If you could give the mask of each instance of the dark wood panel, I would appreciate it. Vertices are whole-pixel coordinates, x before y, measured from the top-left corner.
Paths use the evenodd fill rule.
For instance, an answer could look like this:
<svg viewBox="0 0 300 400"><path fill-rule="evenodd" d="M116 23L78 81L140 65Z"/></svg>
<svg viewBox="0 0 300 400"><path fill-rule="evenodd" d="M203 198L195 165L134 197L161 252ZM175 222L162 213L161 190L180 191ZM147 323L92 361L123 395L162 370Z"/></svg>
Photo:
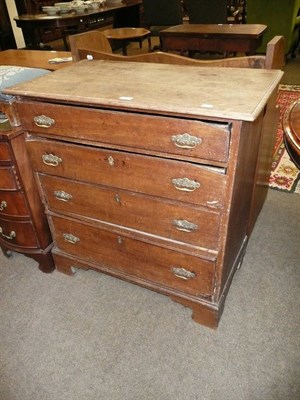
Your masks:
<svg viewBox="0 0 300 400"><path fill-rule="evenodd" d="M74 220L61 218L58 216L51 216L50 219L53 225L54 239L56 245L59 249L67 254L71 254L80 260L81 259L99 263L134 276L179 290L195 295L203 295L208 296L212 294L214 282L214 265L212 262L160 247L144 243L140 241L131 239L125 236L120 236L93 226L82 224ZM190 279L183 279L179 277L181 268L192 274ZM64 235L72 235L78 239L74 244Z"/></svg>
<svg viewBox="0 0 300 400"><path fill-rule="evenodd" d="M220 218L219 213L168 201L150 196L145 196L123 190L84 184L45 175L40 176L47 204L50 210L64 214L73 214L103 221L148 234L156 235L166 238L179 241L204 248L217 249Z"/></svg>
<svg viewBox="0 0 300 400"><path fill-rule="evenodd" d="M61 143L57 141L37 140L29 140L26 144L34 170L48 174L89 182L156 196L219 209L223 207L223 199L227 178L224 174L212 169L206 168L200 165L173 160L169 160L156 157L152 157L85 146ZM84 168L81 167L84 161Z"/></svg>

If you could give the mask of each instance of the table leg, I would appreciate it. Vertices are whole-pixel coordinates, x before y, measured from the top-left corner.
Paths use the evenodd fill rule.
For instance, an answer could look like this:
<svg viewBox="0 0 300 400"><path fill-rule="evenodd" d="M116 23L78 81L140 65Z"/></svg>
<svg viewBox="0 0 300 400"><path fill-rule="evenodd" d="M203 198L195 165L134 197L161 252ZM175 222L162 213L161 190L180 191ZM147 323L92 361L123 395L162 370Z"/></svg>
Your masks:
<svg viewBox="0 0 300 400"><path fill-rule="evenodd" d="M127 46L128 42L127 40L123 40L121 41L122 45L122 52L124 56L127 56Z"/></svg>

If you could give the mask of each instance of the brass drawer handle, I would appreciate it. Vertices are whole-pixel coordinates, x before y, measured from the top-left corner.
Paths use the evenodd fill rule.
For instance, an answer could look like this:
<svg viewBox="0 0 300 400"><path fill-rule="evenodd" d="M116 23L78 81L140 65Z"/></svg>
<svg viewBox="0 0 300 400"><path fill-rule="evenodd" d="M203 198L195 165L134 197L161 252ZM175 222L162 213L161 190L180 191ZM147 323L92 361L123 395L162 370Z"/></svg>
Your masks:
<svg viewBox="0 0 300 400"><path fill-rule="evenodd" d="M54 191L54 195L58 200L67 202L72 199L72 195L62 190L58 190L60 191Z"/></svg>
<svg viewBox="0 0 300 400"><path fill-rule="evenodd" d="M173 224L177 230L187 232L193 232L197 230L198 230L198 225L190 222L186 220L175 220L177 219L173 220Z"/></svg>
<svg viewBox="0 0 300 400"><path fill-rule="evenodd" d="M193 136L188 133L184 133L184 134L173 135L172 138L172 140L176 146L181 148L190 149L194 148L202 143L202 139L195 136Z"/></svg>
<svg viewBox="0 0 300 400"><path fill-rule="evenodd" d="M7 235L3 233L3 230L0 226L0 232L1 236L9 240L11 240L15 238L16 236L16 235L15 231L11 231L9 235Z"/></svg>
<svg viewBox="0 0 300 400"><path fill-rule="evenodd" d="M62 159L59 157L52 154L46 154L42 155L43 164L50 166L58 166L61 162L62 164Z"/></svg>
<svg viewBox="0 0 300 400"><path fill-rule="evenodd" d="M177 190L186 191L193 191L199 188L200 188L200 183L197 182L193 180L191 180L187 178L174 178L173 180L172 178L172 183Z"/></svg>
<svg viewBox="0 0 300 400"><path fill-rule="evenodd" d="M190 271L189 271L184 268L173 267L171 270L174 275L179 278L182 279L186 280L193 279L197 276L194 272Z"/></svg>
<svg viewBox="0 0 300 400"><path fill-rule="evenodd" d="M0 211L3 211L7 206L7 205L6 201L2 200L4 201L1 201L0 206Z"/></svg>
<svg viewBox="0 0 300 400"><path fill-rule="evenodd" d="M73 244L75 244L80 241L80 239L72 234L68 233L64 233L63 236L64 240L69 242Z"/></svg>
<svg viewBox="0 0 300 400"><path fill-rule="evenodd" d="M49 128L55 124L55 120L51 118L44 115L41 115L34 117L34 122L36 126L44 128Z"/></svg>

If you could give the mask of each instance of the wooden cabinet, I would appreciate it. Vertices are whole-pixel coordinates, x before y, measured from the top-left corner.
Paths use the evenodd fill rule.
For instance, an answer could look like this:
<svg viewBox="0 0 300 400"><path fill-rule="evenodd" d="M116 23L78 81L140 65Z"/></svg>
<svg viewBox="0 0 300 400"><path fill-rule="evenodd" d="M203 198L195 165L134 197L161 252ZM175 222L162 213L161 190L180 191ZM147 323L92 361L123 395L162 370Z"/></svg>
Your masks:
<svg viewBox="0 0 300 400"><path fill-rule="evenodd" d="M53 255L57 269L68 274L74 273L78 268L94 269L162 293L192 309L194 320L211 327L217 326L234 272L242 262L250 232L264 200L267 187L262 177L266 177L270 166L274 135L269 135L272 123L277 124L273 112L276 89L282 75L280 71L247 70L192 67L122 62L83 61L74 66L8 90L20 98L17 105L23 128L27 133L26 146L33 169L36 173L54 241ZM244 90L236 90L236 85Z"/></svg>
<svg viewBox="0 0 300 400"><path fill-rule="evenodd" d="M11 128L13 129L0 130L0 246L6 256L10 255L12 251L20 252L36 260L39 264L39 268L44 272L50 272L54 270L54 263L51 253L52 241L50 232L38 191L34 176L31 170L25 147L24 134L21 128Z"/></svg>

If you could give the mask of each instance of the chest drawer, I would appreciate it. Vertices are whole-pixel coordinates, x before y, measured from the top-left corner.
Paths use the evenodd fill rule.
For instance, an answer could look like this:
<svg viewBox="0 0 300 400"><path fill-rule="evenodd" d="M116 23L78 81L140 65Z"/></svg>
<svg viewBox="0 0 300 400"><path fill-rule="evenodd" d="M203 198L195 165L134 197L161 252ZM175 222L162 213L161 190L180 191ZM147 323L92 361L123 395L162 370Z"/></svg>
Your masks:
<svg viewBox="0 0 300 400"><path fill-rule="evenodd" d="M1 240L12 246L22 247L27 248L35 248L38 246L36 238L31 222L27 221L13 221L7 220L1 217L0 222L0 240Z"/></svg>
<svg viewBox="0 0 300 400"><path fill-rule="evenodd" d="M16 190L21 188L20 184L19 183L16 178L14 167L0 167L0 189L9 190Z"/></svg>
<svg viewBox="0 0 300 400"><path fill-rule="evenodd" d="M140 241L120 236L93 226L85 225L73 220L60 218L52 215L51 219L54 230L54 241L59 250L75 257L75 258L100 264L110 267L114 270L118 270L141 279L147 280L195 295L203 295L207 296L212 294L214 283L214 263L210 261L157 246L148 244Z"/></svg>
<svg viewBox="0 0 300 400"><path fill-rule="evenodd" d="M8 143L2 142L0 142L0 165L2 161L6 162L11 161L11 156L9 147Z"/></svg>
<svg viewBox="0 0 300 400"><path fill-rule="evenodd" d="M54 141L40 140L31 140L27 142L27 147L34 170L40 172L103 185L186 202L219 208L222 206L226 182L226 175L196 164L134 154L93 148L92 147L59 143Z"/></svg>
<svg viewBox="0 0 300 400"><path fill-rule="evenodd" d="M67 214L75 214L99 220L132 229L201 247L212 249L217 249L220 217L219 213L168 201L150 196L145 196L118 189L109 189L104 187L74 182L60 178L44 175L40 177L48 206L52 211Z"/></svg>
<svg viewBox="0 0 300 400"><path fill-rule="evenodd" d="M230 124L212 123L188 119L184 119L117 112L74 107L70 106L30 103L22 104L18 105L20 114L24 116L24 128L33 132L62 135L66 138L78 138L98 142L107 146L132 148L138 150L154 151L174 156L206 160L208 163L213 162L226 163L228 158L228 151L230 136Z"/></svg>
<svg viewBox="0 0 300 400"><path fill-rule="evenodd" d="M19 192L9 192L1 191L0 189L0 219L2 215L6 216L23 217L28 216L29 213L24 195L23 193Z"/></svg>

